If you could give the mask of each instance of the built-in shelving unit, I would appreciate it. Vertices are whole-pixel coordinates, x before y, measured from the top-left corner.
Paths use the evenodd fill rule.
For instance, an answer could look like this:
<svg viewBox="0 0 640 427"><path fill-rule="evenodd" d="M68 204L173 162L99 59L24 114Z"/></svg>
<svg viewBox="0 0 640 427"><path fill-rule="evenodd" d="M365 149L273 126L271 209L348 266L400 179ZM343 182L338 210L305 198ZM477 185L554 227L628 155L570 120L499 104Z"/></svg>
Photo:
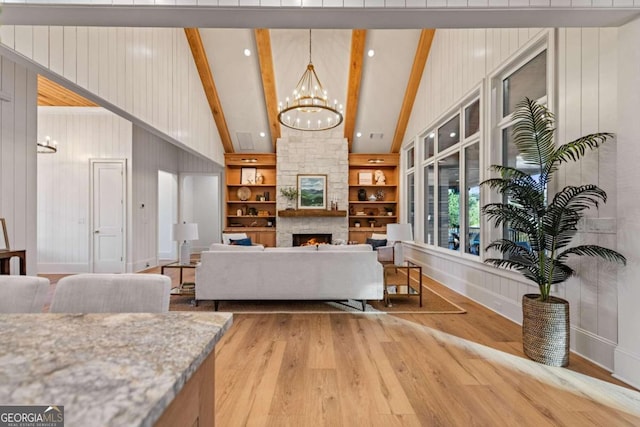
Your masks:
<svg viewBox="0 0 640 427"><path fill-rule="evenodd" d="M269 246L275 246L276 242L275 230L276 220L276 159L275 154L268 153L262 154L241 154L233 153L225 155L226 172L225 177L226 184L225 205L225 223L224 232L245 232L254 242ZM243 168L246 176L251 176L254 169L256 173L256 179L243 183Z"/></svg>
<svg viewBox="0 0 640 427"><path fill-rule="evenodd" d="M386 224L398 222L398 176L399 154L395 153L385 154L358 154L351 153L349 157L349 240L364 243L372 233L386 233ZM384 184L376 180L376 171L380 171L384 176ZM364 189L365 200L359 199Z"/></svg>

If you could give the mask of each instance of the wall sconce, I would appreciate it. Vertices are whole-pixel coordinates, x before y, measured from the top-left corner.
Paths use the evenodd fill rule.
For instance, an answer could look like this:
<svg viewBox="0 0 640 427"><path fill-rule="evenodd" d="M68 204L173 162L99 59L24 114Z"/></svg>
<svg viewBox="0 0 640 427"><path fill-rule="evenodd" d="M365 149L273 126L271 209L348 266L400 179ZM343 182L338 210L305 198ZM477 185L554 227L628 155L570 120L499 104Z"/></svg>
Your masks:
<svg viewBox="0 0 640 427"><path fill-rule="evenodd" d="M46 135L44 142L37 142L37 151L38 153L47 154L52 154L57 152L57 147L58 143L54 140L52 141L50 137Z"/></svg>

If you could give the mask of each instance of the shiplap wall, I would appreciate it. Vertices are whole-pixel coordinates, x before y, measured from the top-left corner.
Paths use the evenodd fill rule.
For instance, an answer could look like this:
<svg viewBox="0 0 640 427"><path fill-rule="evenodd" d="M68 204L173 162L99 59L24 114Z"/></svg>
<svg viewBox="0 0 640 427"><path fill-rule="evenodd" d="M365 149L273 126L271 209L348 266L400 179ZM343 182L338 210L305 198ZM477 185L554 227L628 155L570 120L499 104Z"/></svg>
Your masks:
<svg viewBox="0 0 640 427"><path fill-rule="evenodd" d="M442 115L459 102L461 98L512 57L533 37L546 30L532 29L470 29L466 30L437 30L409 125L405 142L410 142ZM557 114L559 143L591 132L602 131L616 132L617 94L617 28L585 29L557 29ZM571 302L572 348L609 369L613 369L613 357L616 344L618 319L616 282L617 266L589 259L578 262L579 275L556 292ZM407 255L425 266L427 274L496 311L516 321L521 322L521 295L538 290L524 282L518 275L497 271L481 264L443 251L417 246L409 248ZM590 212L579 234L580 241L598 243L616 250L616 142L612 141L558 175L558 187L583 182L601 185L609 194L609 203L598 211ZM486 93L483 102L487 103L490 97Z"/></svg>
<svg viewBox="0 0 640 427"><path fill-rule="evenodd" d="M640 342L638 330L640 323L640 311L637 306L640 299L640 287L637 282L640 275L640 222L640 204L637 196L640 192L640 169L637 164L640 157L640 145L638 141L640 134L640 121L637 113L640 102L640 46L640 18L619 29L618 60L618 107L617 111L618 123L617 181L618 189L617 207L618 211L617 222L618 231L617 236L618 249L626 255L628 262L626 267L619 272L617 284L618 292L618 345L615 355L615 375L640 389Z"/></svg>
<svg viewBox="0 0 640 427"><path fill-rule="evenodd" d="M57 27L33 26L1 26L0 31L0 40L5 45L128 112L162 132L176 139L203 156L224 165L224 152L183 29L177 28Z"/></svg>
<svg viewBox="0 0 640 427"><path fill-rule="evenodd" d="M130 122L102 108L88 107L38 107L38 140L44 140L46 135L59 142L57 154L39 154L37 160L38 203L37 212L38 236L38 273L76 273L89 271L90 241L90 159L127 159L127 176L131 174L132 127ZM127 253L130 249L130 239L127 239ZM131 203L130 190L126 202Z"/></svg>
<svg viewBox="0 0 640 427"><path fill-rule="evenodd" d="M133 166L132 187L133 198L132 215L133 230L132 234L133 244L130 271L140 271L148 266L154 266L158 264L158 244L157 240L158 214L158 170L179 174L187 172L194 173L220 173L221 167L210 160L199 157L184 150L180 149L143 129L133 125L133 151L132 162Z"/></svg>
<svg viewBox="0 0 640 427"><path fill-rule="evenodd" d="M25 249L27 254L27 274L35 275L37 271L36 266L37 257L36 250L37 239L36 226L36 164L37 82L36 74L6 58L0 56L0 89L11 97L11 101L0 103L0 217L5 218L10 246L13 249ZM12 272L18 273L16 259L12 264Z"/></svg>

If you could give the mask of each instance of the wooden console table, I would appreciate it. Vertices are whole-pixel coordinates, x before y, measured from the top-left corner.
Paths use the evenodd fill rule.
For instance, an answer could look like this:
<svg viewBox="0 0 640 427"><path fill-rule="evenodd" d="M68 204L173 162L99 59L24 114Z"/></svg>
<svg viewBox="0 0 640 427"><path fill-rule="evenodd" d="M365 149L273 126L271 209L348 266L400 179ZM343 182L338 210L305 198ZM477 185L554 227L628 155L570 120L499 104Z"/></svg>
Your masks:
<svg viewBox="0 0 640 427"><path fill-rule="evenodd" d="M26 250L10 250L8 251L0 251L0 274L6 275L10 274L10 259L13 257L18 257L20 260L20 275L26 275Z"/></svg>

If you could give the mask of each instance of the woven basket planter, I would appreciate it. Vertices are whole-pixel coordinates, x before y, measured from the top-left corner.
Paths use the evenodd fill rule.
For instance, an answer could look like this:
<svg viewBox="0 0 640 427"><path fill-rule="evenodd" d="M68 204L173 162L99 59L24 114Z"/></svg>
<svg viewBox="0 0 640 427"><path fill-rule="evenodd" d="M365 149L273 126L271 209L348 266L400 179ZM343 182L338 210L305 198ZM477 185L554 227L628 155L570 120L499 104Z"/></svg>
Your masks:
<svg viewBox="0 0 640 427"><path fill-rule="evenodd" d="M551 366L567 366L569 362L570 334L569 303L565 299L550 297L548 302L539 301L540 294L525 294L522 301L523 313L523 341L524 353L533 360Z"/></svg>

